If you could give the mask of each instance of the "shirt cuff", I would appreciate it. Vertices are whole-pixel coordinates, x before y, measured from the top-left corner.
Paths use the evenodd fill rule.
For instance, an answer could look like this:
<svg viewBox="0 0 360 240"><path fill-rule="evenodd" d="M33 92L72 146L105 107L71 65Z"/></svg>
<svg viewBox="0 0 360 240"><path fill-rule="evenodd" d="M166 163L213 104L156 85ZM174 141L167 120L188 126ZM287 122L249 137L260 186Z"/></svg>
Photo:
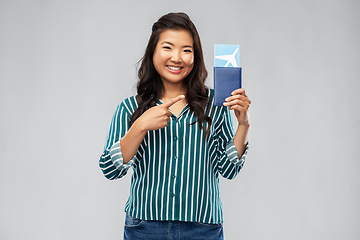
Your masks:
<svg viewBox="0 0 360 240"><path fill-rule="evenodd" d="M227 143L226 148L226 153L230 162L235 165L238 166L242 165L244 162L247 156L249 146L249 142L246 143L246 148L242 156L240 158L239 156L236 148L234 144L233 139L232 139Z"/></svg>
<svg viewBox="0 0 360 240"><path fill-rule="evenodd" d="M121 170L130 168L132 166L133 162L132 160L127 163L128 164L123 164L123 158L121 149L120 145L120 141L117 141L111 146L110 151L110 156L113 163L116 168L120 170L121 168Z"/></svg>

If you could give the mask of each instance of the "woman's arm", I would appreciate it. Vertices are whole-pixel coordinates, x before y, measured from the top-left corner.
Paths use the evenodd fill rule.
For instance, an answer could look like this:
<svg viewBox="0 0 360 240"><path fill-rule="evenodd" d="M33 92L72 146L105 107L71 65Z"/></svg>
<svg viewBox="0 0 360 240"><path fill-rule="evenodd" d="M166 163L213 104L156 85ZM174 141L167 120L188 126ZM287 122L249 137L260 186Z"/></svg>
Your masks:
<svg viewBox="0 0 360 240"><path fill-rule="evenodd" d="M123 177L131 166L131 164L122 164L122 154L119 141L124 136L128 129L128 125L129 119L131 114L127 110L126 104L125 105L126 100L118 106L112 119L109 131L102 155L100 157L99 161L99 165L103 173L106 178L112 180L117 179ZM129 105L130 101L126 103L128 103Z"/></svg>
<svg viewBox="0 0 360 240"><path fill-rule="evenodd" d="M126 134L125 135L120 141L120 148L122 149L123 163L124 164L128 163L135 155L138 149L146 134L147 130L142 125L140 119L139 121L140 116L133 124Z"/></svg>
<svg viewBox="0 0 360 240"><path fill-rule="evenodd" d="M229 107L230 110L234 110L234 112L238 122L238 127L236 133L234 137L234 144L238 152L238 155L241 156L245 151L248 140L248 132L250 125L248 109L249 109L251 102L247 96L244 89L237 89L232 92L232 96L225 99L225 103L222 105Z"/></svg>
<svg viewBox="0 0 360 240"><path fill-rule="evenodd" d="M234 138L234 144L238 152L239 157L240 156L244 154L248 140L248 132L250 125L241 125L239 124L235 135Z"/></svg>
<svg viewBox="0 0 360 240"><path fill-rule="evenodd" d="M131 160L135 155L137 151L147 132L147 131L160 129L166 127L172 114L168 109L170 107L177 102L181 100L186 96L180 94L179 96L165 103L151 108L146 111L136 120L120 142L120 146L122 150L123 162L125 164Z"/></svg>

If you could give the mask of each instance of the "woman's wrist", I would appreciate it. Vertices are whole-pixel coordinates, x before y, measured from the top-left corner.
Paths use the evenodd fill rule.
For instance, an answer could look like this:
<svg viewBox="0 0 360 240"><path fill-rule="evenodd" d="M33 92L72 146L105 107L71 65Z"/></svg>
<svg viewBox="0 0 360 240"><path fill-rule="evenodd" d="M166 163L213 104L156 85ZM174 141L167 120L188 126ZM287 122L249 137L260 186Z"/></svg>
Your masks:
<svg viewBox="0 0 360 240"><path fill-rule="evenodd" d="M134 128L135 131L140 134L144 134L145 135L148 130L146 126L146 122L145 124L142 120L142 116L140 116L133 124L131 128Z"/></svg>
<svg viewBox="0 0 360 240"><path fill-rule="evenodd" d="M250 127L250 123L249 122L245 122L241 123L239 121L238 126L238 127L245 128L243 129L248 129Z"/></svg>

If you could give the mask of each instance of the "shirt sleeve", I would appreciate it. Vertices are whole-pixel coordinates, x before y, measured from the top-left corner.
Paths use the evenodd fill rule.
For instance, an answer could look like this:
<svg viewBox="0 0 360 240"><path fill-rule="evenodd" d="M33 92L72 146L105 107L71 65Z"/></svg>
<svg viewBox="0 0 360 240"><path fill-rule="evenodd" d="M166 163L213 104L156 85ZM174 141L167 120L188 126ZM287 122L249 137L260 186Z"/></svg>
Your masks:
<svg viewBox="0 0 360 240"><path fill-rule="evenodd" d="M245 162L248 152L249 147L249 143L247 143L246 148L242 156L239 156L233 141L234 137L234 133L233 126L231 119L230 111L225 107L223 107L222 115L223 115L222 121L218 128L217 132L218 140L218 153L219 157L218 166L218 171L224 178L231 179L235 178L242 168Z"/></svg>
<svg viewBox="0 0 360 240"><path fill-rule="evenodd" d="M114 116L113 116L106 142L104 148L104 150L101 156L99 161L99 165L103 173L106 178L112 180L120 178L124 176L127 172L129 168L133 166L137 158L141 155L141 151L139 150L134 158L127 163L123 165L123 158L120 143L121 138L125 135L129 127L129 119L131 115L127 109L124 103L121 103L116 109Z"/></svg>

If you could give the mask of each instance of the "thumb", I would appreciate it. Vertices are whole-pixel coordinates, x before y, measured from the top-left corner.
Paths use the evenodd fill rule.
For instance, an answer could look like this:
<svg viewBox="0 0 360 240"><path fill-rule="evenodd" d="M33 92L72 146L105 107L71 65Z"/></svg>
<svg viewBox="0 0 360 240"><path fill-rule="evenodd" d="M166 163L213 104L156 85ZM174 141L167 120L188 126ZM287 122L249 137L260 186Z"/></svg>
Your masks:
<svg viewBox="0 0 360 240"><path fill-rule="evenodd" d="M161 105L166 108L170 108L172 105L181 100L185 98L185 97L184 95L180 95L167 102Z"/></svg>

